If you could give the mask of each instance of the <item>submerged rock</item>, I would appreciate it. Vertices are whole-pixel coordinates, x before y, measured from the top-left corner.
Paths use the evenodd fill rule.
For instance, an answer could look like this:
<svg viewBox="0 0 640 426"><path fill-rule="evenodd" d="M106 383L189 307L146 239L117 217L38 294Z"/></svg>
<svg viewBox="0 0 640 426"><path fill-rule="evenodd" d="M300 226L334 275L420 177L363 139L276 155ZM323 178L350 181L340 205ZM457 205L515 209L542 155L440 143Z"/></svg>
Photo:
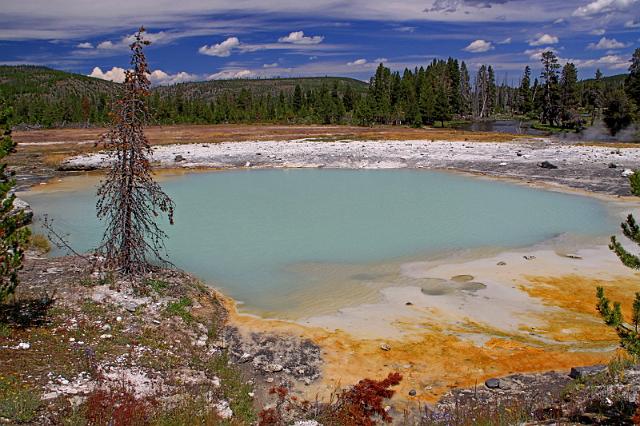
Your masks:
<svg viewBox="0 0 640 426"><path fill-rule="evenodd" d="M485 381L485 386L490 389L496 389L500 388L500 379L495 378L491 378Z"/></svg>

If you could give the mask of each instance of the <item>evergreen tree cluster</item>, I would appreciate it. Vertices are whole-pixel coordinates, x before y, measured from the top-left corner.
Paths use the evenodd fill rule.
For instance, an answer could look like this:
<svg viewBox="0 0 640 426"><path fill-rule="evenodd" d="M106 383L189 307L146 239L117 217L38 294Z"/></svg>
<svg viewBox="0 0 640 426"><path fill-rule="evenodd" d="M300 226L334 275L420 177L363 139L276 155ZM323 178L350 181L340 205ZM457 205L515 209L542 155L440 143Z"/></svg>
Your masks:
<svg viewBox="0 0 640 426"><path fill-rule="evenodd" d="M464 61L435 59L427 66L395 72L380 64L368 84L354 79L334 77L224 80L187 83L152 88L148 102L153 118L151 124L283 123L288 124L354 124L358 125L391 124L416 126L443 125L450 120L522 116L550 126L567 129L579 129L601 117L613 135L631 123L639 102L640 84L640 54L637 50L628 76L603 77L599 69L593 79L578 81L578 69L572 62L561 66L555 52L549 51L542 53L539 76L527 65L517 82L507 80L506 76L498 83L492 65L482 65L472 73ZM0 66L0 92L14 107L13 123L47 127L104 125L109 122L109 110L121 92L123 85L41 67L23 66Z"/></svg>

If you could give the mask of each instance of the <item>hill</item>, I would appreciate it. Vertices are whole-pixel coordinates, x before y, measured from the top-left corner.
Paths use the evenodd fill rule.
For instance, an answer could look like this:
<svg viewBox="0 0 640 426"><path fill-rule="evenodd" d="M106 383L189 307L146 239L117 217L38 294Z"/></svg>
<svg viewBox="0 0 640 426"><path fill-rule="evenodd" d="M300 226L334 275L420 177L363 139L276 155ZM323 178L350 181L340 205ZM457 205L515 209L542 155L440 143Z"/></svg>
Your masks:
<svg viewBox="0 0 640 426"><path fill-rule="evenodd" d="M306 105L319 111L321 103L326 104L330 103L329 95L343 97L349 91L349 96L354 98L366 92L368 85L361 81L349 78L331 77L310 77L305 78L249 79L204 81L156 87L152 89L151 105L158 122L163 124L182 123L209 123L263 121L287 121L291 116L295 87L299 85L304 93L314 98L313 105ZM99 125L107 122L109 105L120 89L120 84L81 75L38 66L0 66L0 94L14 109L14 123L35 126L50 127L76 125ZM325 115L333 115L331 104L325 108ZM318 119L322 121L331 120L331 117Z"/></svg>

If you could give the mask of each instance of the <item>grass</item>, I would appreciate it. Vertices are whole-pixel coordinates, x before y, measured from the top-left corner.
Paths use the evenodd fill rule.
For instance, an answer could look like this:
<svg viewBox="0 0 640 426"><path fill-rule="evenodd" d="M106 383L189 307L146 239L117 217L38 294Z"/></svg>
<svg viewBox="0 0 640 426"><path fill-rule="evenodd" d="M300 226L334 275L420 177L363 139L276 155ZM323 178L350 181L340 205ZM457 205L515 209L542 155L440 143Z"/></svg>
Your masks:
<svg viewBox="0 0 640 426"><path fill-rule="evenodd" d="M154 279L147 279L144 283L145 286L151 289L160 295L164 295L169 285L169 283L165 281Z"/></svg>
<svg viewBox="0 0 640 426"><path fill-rule="evenodd" d="M10 421L19 423L30 422L34 420L41 405L41 400L35 392L28 387L20 384L19 380L11 376L0 376L0 417L8 419Z"/></svg>
<svg viewBox="0 0 640 426"><path fill-rule="evenodd" d="M8 325L4 323L0 323L0 337L4 337L5 338L10 336L11 334L11 329Z"/></svg>
<svg viewBox="0 0 640 426"><path fill-rule="evenodd" d="M193 322L193 317L188 309L193 303L189 297L184 296L177 301L171 302L166 306L165 311L166 316L177 316L183 319L187 323Z"/></svg>
<svg viewBox="0 0 640 426"><path fill-rule="evenodd" d="M211 374L216 376L220 379L221 387L224 396L228 401L236 419L240 420L244 424L253 424L257 418L253 405L253 399L249 394L252 390L251 386L243 381L241 372L235 367L229 364L229 358L225 353L212 359L206 367Z"/></svg>
<svg viewBox="0 0 640 426"><path fill-rule="evenodd" d="M50 242L47 237L41 234L32 234L29 238L28 242L29 248L33 249L41 253L46 253L50 252L51 248Z"/></svg>

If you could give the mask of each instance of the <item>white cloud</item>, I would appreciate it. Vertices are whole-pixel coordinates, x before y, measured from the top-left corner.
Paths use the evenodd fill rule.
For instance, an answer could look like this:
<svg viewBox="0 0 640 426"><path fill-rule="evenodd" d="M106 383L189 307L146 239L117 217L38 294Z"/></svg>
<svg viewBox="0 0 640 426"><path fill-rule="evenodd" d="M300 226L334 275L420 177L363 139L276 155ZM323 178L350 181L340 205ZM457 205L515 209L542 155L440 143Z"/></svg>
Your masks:
<svg viewBox="0 0 640 426"><path fill-rule="evenodd" d="M86 42L82 42L84 43L79 43L76 47L80 49L93 49L94 47L92 43Z"/></svg>
<svg viewBox="0 0 640 426"><path fill-rule="evenodd" d="M388 59L384 57L382 57L374 59L373 63L378 64L383 63L387 63L388 61Z"/></svg>
<svg viewBox="0 0 640 426"><path fill-rule="evenodd" d="M91 77L92 77L115 82L120 83L124 82L125 78L125 70L122 68L114 67L110 70L103 72L100 67L95 67L89 75Z"/></svg>
<svg viewBox="0 0 640 426"><path fill-rule="evenodd" d="M640 21L634 20L630 20L626 22L625 22L624 26L626 27L624 28L631 28L635 29L640 28Z"/></svg>
<svg viewBox="0 0 640 426"><path fill-rule="evenodd" d="M606 55L599 58L591 59L572 59L562 60L562 62L573 62L576 66L583 67L598 67L615 70L623 70L629 68L629 59L618 55Z"/></svg>
<svg viewBox="0 0 640 426"><path fill-rule="evenodd" d="M366 59L362 58L352 61L347 63L348 66L361 66L367 64L368 62Z"/></svg>
<svg viewBox="0 0 640 426"><path fill-rule="evenodd" d="M542 35L537 35L535 39L533 39L529 40L529 45L532 46L541 46L546 45L557 44L559 41L559 37L548 34L540 34Z"/></svg>
<svg viewBox="0 0 640 426"><path fill-rule="evenodd" d="M590 31L589 34L593 35L600 36L604 35L606 32L606 30L604 29L594 29Z"/></svg>
<svg viewBox="0 0 640 426"><path fill-rule="evenodd" d="M117 45L115 44L111 41L103 41L96 46L97 49L103 49L108 50L117 48Z"/></svg>
<svg viewBox="0 0 640 426"><path fill-rule="evenodd" d="M580 17L589 17L595 15L625 10L638 1L639 0L595 0L574 10L573 15Z"/></svg>
<svg viewBox="0 0 640 426"><path fill-rule="evenodd" d="M240 46L240 40L236 37L229 37L224 41L220 43L210 46L206 45L199 48L198 52L204 55L222 57L227 57L231 55L232 50Z"/></svg>
<svg viewBox="0 0 640 426"><path fill-rule="evenodd" d="M555 49L546 47L548 48L526 49L523 53L528 56L530 60L535 60L537 61L541 59L543 53L549 51L551 51L557 54L557 52Z"/></svg>
<svg viewBox="0 0 640 426"><path fill-rule="evenodd" d="M324 40L324 36L305 36L303 31L298 31L292 32L288 35L280 38L278 40L279 43L289 43L301 45L315 45L320 43Z"/></svg>
<svg viewBox="0 0 640 426"><path fill-rule="evenodd" d="M553 24L560 24L565 23L565 19L563 18L559 18L555 20L554 19Z"/></svg>
<svg viewBox="0 0 640 426"><path fill-rule="evenodd" d="M263 68L274 68L279 66L278 62L273 62L275 63L263 64Z"/></svg>
<svg viewBox="0 0 640 426"><path fill-rule="evenodd" d="M403 26L399 27L396 27L395 30L399 32L414 33L416 29L416 27L410 26Z"/></svg>
<svg viewBox="0 0 640 426"><path fill-rule="evenodd" d="M462 50L464 50L468 52L477 53L486 52L490 50L494 49L492 43L481 39L479 39L472 42L467 46Z"/></svg>
<svg viewBox="0 0 640 426"><path fill-rule="evenodd" d="M170 74L160 70L155 70L148 75L151 85L168 85L192 81L203 80L200 76L183 72L179 72L175 74ZM95 67L88 76L119 83L125 82L126 70L119 67L114 67L110 70L103 72L100 67Z"/></svg>
<svg viewBox="0 0 640 426"><path fill-rule="evenodd" d="M603 37L596 43L591 43L588 45L588 49L593 50L600 50L617 49L621 49L627 46L623 43L618 41L614 38L610 39Z"/></svg>
<svg viewBox="0 0 640 426"><path fill-rule="evenodd" d="M512 38L510 37L508 37L502 40L497 42L497 44L502 44L500 45L509 44L512 42Z"/></svg>
<svg viewBox="0 0 640 426"><path fill-rule="evenodd" d="M155 70L149 74L149 78L152 85L168 85L187 82L202 80L199 76L185 72L179 72L175 74L169 74L161 70Z"/></svg>
<svg viewBox="0 0 640 426"><path fill-rule="evenodd" d="M229 70L224 70L217 73L212 74L207 77L207 80L216 80L233 79L237 79L250 78L255 77L255 73L248 69L231 69Z"/></svg>

